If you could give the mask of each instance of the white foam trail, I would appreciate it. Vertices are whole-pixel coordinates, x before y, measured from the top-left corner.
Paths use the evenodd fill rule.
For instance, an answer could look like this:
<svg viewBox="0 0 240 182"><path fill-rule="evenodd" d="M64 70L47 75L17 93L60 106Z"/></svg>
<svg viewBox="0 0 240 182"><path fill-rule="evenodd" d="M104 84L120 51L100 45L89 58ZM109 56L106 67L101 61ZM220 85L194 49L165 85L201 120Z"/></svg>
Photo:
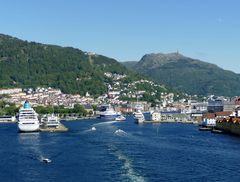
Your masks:
<svg viewBox="0 0 240 182"><path fill-rule="evenodd" d="M40 160L38 161L43 161L44 158L46 158L42 155L40 155L38 159Z"/></svg>
<svg viewBox="0 0 240 182"><path fill-rule="evenodd" d="M113 155L115 155L121 162L122 160L123 165L122 167L123 171L127 171L126 172L125 174L120 174L123 175L125 177L126 177L130 180L128 181L137 182L146 182L146 179L138 173L136 172L132 166L132 162L128 157L118 150L113 146L112 145L112 150L114 150Z"/></svg>
<svg viewBox="0 0 240 182"><path fill-rule="evenodd" d="M98 130L95 128L97 127L92 126L91 128L86 130L77 132L76 134L84 134L90 132Z"/></svg>
<svg viewBox="0 0 240 182"><path fill-rule="evenodd" d="M119 121L105 121L103 122L97 123L92 126L102 125L106 125L116 123Z"/></svg>
<svg viewBox="0 0 240 182"><path fill-rule="evenodd" d="M123 136L128 134L124 131L120 129L118 129L113 133L119 136Z"/></svg>
<svg viewBox="0 0 240 182"><path fill-rule="evenodd" d="M145 182L144 176L143 178L140 174L139 174L133 169L131 160L126 156L119 152L116 154L118 155L118 159L122 161L123 162L123 166L122 168L128 172L125 174L129 179L130 181L137 182Z"/></svg>
<svg viewBox="0 0 240 182"><path fill-rule="evenodd" d="M36 159L40 161L44 158L43 153L40 148L40 142L39 133L24 133L19 135L19 141L22 146L24 146L25 149L32 154L33 158L31 159L33 159L37 160Z"/></svg>

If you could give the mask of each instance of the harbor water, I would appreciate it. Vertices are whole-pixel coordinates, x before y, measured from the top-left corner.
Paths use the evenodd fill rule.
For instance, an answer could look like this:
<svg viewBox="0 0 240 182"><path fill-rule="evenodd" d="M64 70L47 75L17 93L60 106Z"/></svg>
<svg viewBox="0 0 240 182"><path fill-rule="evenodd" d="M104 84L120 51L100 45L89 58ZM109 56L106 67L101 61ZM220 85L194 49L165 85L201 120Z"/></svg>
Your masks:
<svg viewBox="0 0 240 182"><path fill-rule="evenodd" d="M0 124L0 181L9 182L15 181L20 182L81 182L129 182L157 182L172 181L176 182L197 181L240 181L240 138L235 136L214 134L209 132L202 132L198 130L198 126L191 124L170 123L166 124L151 124L139 125L135 124L132 117L128 117L125 122L107 121L99 119L75 121L67 121L63 124L69 128L69 132L63 133L18 133L16 124ZM45 158L51 159L52 163L45 163L41 161Z"/></svg>

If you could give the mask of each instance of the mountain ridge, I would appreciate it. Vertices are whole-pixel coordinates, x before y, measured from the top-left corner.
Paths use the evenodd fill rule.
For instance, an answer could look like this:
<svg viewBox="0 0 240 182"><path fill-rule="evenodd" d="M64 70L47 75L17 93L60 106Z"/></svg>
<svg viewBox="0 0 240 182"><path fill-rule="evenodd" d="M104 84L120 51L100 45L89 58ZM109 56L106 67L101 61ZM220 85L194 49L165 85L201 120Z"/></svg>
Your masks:
<svg viewBox="0 0 240 182"><path fill-rule="evenodd" d="M240 95L240 88L239 84L240 78L239 74L237 74L231 71L225 70L214 64L184 56L178 53L170 53L166 54L160 53L151 53L143 56L140 61L133 65L133 63L130 68L126 62L124 65L137 72L145 75L160 83L174 88L181 91L191 94L205 95L212 94L218 95L231 96Z"/></svg>
<svg viewBox="0 0 240 182"><path fill-rule="evenodd" d="M106 93L107 87L105 83L109 78L104 77L104 73L108 72L131 75L128 77L134 77L135 75L114 59L101 55L90 53L71 47L64 47L33 42L25 41L8 35L0 34L0 87L4 88L19 87L26 87L49 86L55 88L59 88L66 93L80 93L83 95L88 92L93 95L97 95Z"/></svg>

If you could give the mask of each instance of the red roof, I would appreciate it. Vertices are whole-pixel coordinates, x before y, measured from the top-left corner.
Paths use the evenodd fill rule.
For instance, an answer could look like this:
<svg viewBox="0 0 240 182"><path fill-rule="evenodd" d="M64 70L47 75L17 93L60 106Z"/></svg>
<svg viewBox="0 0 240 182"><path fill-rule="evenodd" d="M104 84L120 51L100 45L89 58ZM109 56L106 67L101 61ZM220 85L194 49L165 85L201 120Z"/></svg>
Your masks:
<svg viewBox="0 0 240 182"><path fill-rule="evenodd" d="M218 116L228 116L233 113L231 112L233 111L224 111L222 112L217 112L215 113L217 117Z"/></svg>

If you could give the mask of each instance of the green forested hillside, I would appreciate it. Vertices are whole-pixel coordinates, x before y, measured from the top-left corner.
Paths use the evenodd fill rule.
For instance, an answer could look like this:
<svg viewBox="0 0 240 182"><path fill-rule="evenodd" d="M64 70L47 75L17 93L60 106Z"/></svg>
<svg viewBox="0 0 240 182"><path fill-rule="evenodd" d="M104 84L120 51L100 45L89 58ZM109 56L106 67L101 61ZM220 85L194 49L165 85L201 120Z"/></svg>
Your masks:
<svg viewBox="0 0 240 182"><path fill-rule="evenodd" d="M133 69L138 72L146 75L158 82L174 88L181 91L191 94L206 95L210 94L221 95L229 96L240 95L240 78L239 74L229 71L223 69L213 64L190 58L184 56L178 53L171 53L169 54L148 54L143 57L135 66L129 66ZM126 66L129 64L125 64Z"/></svg>
<svg viewBox="0 0 240 182"><path fill-rule="evenodd" d="M139 62L136 61L125 61L127 62L123 62L121 63L129 69L134 70L135 65Z"/></svg>
<svg viewBox="0 0 240 182"><path fill-rule="evenodd" d="M134 79L135 75L130 72L115 60L104 56L86 53L80 50L69 47L63 47L51 45L48 45L32 42L23 41L6 35L0 34L0 88L13 87L26 87L49 86L59 88L66 93L77 93L84 94L88 91L91 95L98 95L104 93L106 89L105 81L104 72L109 72L122 74L126 74L128 75L127 79Z"/></svg>

